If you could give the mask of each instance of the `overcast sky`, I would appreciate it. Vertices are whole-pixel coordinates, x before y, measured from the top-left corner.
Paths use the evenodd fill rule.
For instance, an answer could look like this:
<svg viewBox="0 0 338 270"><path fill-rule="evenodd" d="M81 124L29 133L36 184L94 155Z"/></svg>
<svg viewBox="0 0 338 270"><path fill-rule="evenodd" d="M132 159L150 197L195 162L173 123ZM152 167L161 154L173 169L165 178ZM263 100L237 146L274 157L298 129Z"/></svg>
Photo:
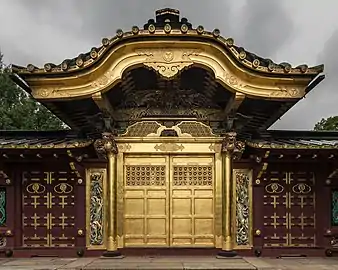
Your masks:
<svg viewBox="0 0 338 270"><path fill-rule="evenodd" d="M121 28L128 31L134 25L142 26L149 18L153 18L156 9L167 7L179 9L182 17L187 17L194 26L202 25L209 30L219 28L223 36L234 38L236 44L263 57L272 59L277 63L286 61L294 65L305 63L309 65L325 64L326 79L284 116L274 127L281 129L312 129L315 123L322 118L338 114L338 56L338 0L332 0L219 0L208 1L194 0L66 0L62 1L48 0L0 0L0 49L4 53L6 63L13 63L25 66L29 63L40 66L47 62L61 63L63 59L76 57L79 53L89 51L91 47L100 45L102 38L114 36L116 29Z"/></svg>

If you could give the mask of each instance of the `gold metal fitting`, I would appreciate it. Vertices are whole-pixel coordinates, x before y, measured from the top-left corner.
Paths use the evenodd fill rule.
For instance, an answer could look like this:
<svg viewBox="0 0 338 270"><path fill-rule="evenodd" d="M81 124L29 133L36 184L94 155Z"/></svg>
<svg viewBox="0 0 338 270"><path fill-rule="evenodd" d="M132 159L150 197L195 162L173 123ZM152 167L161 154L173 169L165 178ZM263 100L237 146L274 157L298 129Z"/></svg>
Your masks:
<svg viewBox="0 0 338 270"><path fill-rule="evenodd" d="M260 179L256 179L255 183L257 184L257 185L261 183Z"/></svg>
<svg viewBox="0 0 338 270"><path fill-rule="evenodd" d="M255 232L256 237L257 236L260 236L261 234L261 230L257 229Z"/></svg>
<svg viewBox="0 0 338 270"><path fill-rule="evenodd" d="M84 232L83 231L82 229L79 229L77 232L78 235L81 236L82 236Z"/></svg>
<svg viewBox="0 0 338 270"><path fill-rule="evenodd" d="M12 231L10 230L8 230L4 233L8 236L12 235Z"/></svg>

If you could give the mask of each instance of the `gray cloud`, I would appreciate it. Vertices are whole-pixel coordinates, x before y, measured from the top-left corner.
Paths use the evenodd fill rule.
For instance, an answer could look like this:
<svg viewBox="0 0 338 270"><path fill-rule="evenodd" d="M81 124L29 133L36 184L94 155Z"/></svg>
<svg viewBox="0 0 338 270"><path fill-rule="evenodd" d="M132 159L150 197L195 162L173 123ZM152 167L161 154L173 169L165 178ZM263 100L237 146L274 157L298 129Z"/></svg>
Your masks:
<svg viewBox="0 0 338 270"><path fill-rule="evenodd" d="M243 8L241 19L242 33L240 40L245 46L249 50L267 58L271 58L292 36L294 30L292 18L281 1L268 0L270 1L262 0L257 0L253 1L247 1L246 5Z"/></svg>
<svg viewBox="0 0 338 270"><path fill-rule="evenodd" d="M338 46L338 28L326 42L323 49L317 58L317 63L325 63L325 69L326 79L318 86L314 89L302 100L283 117L283 121L278 122L273 128L287 129L291 127L295 129L312 129L316 122L320 121L323 118L338 115L338 110L337 106L338 98L338 91L337 87L338 83L338 54L336 53Z"/></svg>

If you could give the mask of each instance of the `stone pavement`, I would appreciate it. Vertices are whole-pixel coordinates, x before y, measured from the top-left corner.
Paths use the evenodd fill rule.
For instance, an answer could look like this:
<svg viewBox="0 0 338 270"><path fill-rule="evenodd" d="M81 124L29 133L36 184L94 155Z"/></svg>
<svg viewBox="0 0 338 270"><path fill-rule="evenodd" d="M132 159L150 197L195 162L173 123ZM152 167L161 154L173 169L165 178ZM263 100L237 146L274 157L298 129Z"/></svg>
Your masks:
<svg viewBox="0 0 338 270"><path fill-rule="evenodd" d="M338 270L338 258L288 258L284 259L268 258L258 258L254 257L219 259L212 257L183 257L128 257L121 259L95 258L39 258L17 259L0 259L0 270L8 269L9 270L49 270L53 269L58 270L72 270L89 269L93 270L124 269L161 269L165 270L176 269L217 269L252 270L256 269L265 270L330 270Z"/></svg>

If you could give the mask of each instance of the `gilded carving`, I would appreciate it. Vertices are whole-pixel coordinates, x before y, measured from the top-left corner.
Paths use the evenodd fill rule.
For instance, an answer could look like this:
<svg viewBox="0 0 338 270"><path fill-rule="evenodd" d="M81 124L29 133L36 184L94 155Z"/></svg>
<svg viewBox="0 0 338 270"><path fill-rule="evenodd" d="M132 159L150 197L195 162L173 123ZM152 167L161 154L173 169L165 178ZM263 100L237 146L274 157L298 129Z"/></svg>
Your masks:
<svg viewBox="0 0 338 270"><path fill-rule="evenodd" d="M237 141L236 138L237 134L234 132L229 132L225 134L225 137L222 143L222 152L227 152L233 154L233 158L236 159L240 159L241 156L245 149L245 143L240 141Z"/></svg>
<svg viewBox="0 0 338 270"><path fill-rule="evenodd" d="M236 135L238 135L234 132L230 132L225 134L225 138L222 143L222 152L233 152L235 149Z"/></svg>
<svg viewBox="0 0 338 270"><path fill-rule="evenodd" d="M199 55L200 50L196 49L190 49L186 50L182 49L148 49L142 50L138 49L140 50L136 50L136 53L141 56L147 56L143 64L148 67L153 69L165 78L170 79L174 78L179 72L193 64L193 62L190 58L191 55Z"/></svg>
<svg viewBox="0 0 338 270"><path fill-rule="evenodd" d="M157 143L154 148L157 151L164 151L162 152L169 151L183 151L184 147L183 144L169 143L163 143L159 145Z"/></svg>
<svg viewBox="0 0 338 270"><path fill-rule="evenodd" d="M97 139L94 143L94 147L99 157L102 158L106 159L108 153L112 153L117 154L118 152L118 148L116 142L115 142L113 134L109 133L103 133L102 135L102 139Z"/></svg>
<svg viewBox="0 0 338 270"><path fill-rule="evenodd" d="M250 178L248 172L239 171L235 171L236 191L236 245L240 246L250 245L250 205Z"/></svg>
<svg viewBox="0 0 338 270"><path fill-rule="evenodd" d="M103 245L104 239L104 205L103 182L104 178L103 173L105 172L94 172L90 174L90 210L89 212L90 220L89 245Z"/></svg>
<svg viewBox="0 0 338 270"><path fill-rule="evenodd" d="M284 97L282 98L289 97L291 98L299 96L301 93L300 89L295 87L282 86L278 86L279 90L280 91L274 91L270 93L270 97Z"/></svg>
<svg viewBox="0 0 338 270"><path fill-rule="evenodd" d="M119 152L127 152L131 150L132 146L128 143L122 143L124 144L120 143L122 144L118 144L118 148Z"/></svg>

